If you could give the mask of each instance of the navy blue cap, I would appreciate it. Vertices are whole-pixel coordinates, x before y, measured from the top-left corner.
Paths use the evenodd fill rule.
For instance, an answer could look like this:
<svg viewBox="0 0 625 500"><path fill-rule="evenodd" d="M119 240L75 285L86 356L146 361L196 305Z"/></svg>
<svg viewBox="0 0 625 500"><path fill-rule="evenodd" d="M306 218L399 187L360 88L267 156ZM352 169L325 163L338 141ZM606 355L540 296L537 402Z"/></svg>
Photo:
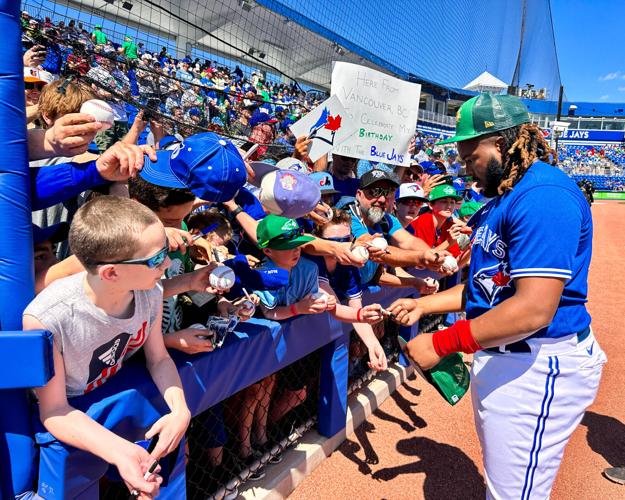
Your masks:
<svg viewBox="0 0 625 500"><path fill-rule="evenodd" d="M211 132L205 132L188 137L172 150L157 152L157 161L153 162L147 159L140 173L141 177L148 182L164 187L189 189L197 196L205 201L220 202L231 200L246 181L246 170L244 162L235 146L229 141Z"/></svg>
<svg viewBox="0 0 625 500"><path fill-rule="evenodd" d="M41 229L38 225L32 224L33 238L33 243L36 245L48 241L52 243L58 243L67 239L69 230L69 224L66 222L61 222Z"/></svg>
<svg viewBox="0 0 625 500"><path fill-rule="evenodd" d="M420 164L423 169L424 173L431 175L437 174L441 173L440 169L434 164L434 162L429 161L425 161L420 163Z"/></svg>

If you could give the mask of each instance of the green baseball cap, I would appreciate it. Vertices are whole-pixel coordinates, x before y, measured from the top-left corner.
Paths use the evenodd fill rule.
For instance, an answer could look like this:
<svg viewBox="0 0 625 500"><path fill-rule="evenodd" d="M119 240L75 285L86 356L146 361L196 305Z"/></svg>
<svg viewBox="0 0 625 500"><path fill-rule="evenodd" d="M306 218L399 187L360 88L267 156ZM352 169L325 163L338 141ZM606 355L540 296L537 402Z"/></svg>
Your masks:
<svg viewBox="0 0 625 500"><path fill-rule="evenodd" d="M303 244L314 240L316 238L309 236L305 236L295 220L273 214L269 214L259 222L256 233L259 248L268 248L278 250L287 250L297 248Z"/></svg>
<svg viewBox="0 0 625 500"><path fill-rule="evenodd" d="M493 95L484 93L472 98L464 103L459 109L456 116L456 135L437 144L445 144L469 140L483 135L513 127L531 121L526 107L518 97L510 95Z"/></svg>
<svg viewBox="0 0 625 500"><path fill-rule="evenodd" d="M445 198L452 198L457 201L462 199L462 197L458 195L456 189L452 186L448 184L445 184L434 187L431 191L428 198L430 202Z"/></svg>
<svg viewBox="0 0 625 500"><path fill-rule="evenodd" d="M467 201L462 205L458 211L458 215L461 217L471 216L477 212L482 206L482 204L478 202L472 201Z"/></svg>

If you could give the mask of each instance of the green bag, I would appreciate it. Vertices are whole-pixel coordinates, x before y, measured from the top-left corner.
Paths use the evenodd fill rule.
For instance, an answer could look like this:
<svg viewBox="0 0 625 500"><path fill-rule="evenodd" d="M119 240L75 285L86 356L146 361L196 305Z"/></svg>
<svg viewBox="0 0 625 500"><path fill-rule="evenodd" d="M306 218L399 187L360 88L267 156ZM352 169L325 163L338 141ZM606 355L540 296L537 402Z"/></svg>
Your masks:
<svg viewBox="0 0 625 500"><path fill-rule="evenodd" d="M455 353L445 357L435 366L429 370L424 371L409 357L405 351L405 347L407 343L401 336L398 336L398 342L404 354L418 373L439 392L444 399L451 405L457 404L467 392L470 384L470 377L469 372L465 364L461 353Z"/></svg>

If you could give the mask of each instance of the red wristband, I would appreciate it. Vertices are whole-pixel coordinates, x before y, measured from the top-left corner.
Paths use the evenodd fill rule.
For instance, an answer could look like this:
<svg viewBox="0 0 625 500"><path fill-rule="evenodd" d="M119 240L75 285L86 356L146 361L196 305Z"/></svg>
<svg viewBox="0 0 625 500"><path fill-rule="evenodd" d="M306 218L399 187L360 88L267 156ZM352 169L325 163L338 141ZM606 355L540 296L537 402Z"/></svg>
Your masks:
<svg viewBox="0 0 625 500"><path fill-rule="evenodd" d="M362 320L361 315L363 308L359 308L357 311L357 322L361 322Z"/></svg>
<svg viewBox="0 0 625 500"><path fill-rule="evenodd" d="M448 328L434 333L432 339L434 349L441 358L456 352L473 353L483 348L479 344L473 337L471 331L471 320L460 320Z"/></svg>
<svg viewBox="0 0 625 500"><path fill-rule="evenodd" d="M296 309L295 304L291 304L289 309L293 317L298 315L298 313Z"/></svg>

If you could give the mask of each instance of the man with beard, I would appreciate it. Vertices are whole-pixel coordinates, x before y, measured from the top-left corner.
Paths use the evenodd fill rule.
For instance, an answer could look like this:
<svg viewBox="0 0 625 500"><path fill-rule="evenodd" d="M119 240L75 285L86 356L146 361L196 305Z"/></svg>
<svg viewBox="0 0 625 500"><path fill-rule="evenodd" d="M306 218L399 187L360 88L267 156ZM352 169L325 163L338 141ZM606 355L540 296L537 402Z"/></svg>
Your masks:
<svg viewBox="0 0 625 500"><path fill-rule="evenodd" d="M375 235L383 237L392 246L386 251L369 246L370 260L361 270L362 283L371 283L378 269L377 263L382 263L397 267L408 266L428 267L433 270L439 270L442 263L443 254L433 252L426 243L412 235L403 228L399 220L389 213L394 203L396 190L400 184L394 173L379 169L373 169L362 176L360 180L360 186L356 193L356 203L350 206L352 217L352 234L354 238L359 238L365 235Z"/></svg>
<svg viewBox="0 0 625 500"><path fill-rule="evenodd" d="M459 110L455 137L445 142L457 142L459 154L486 197L493 198L472 217L468 224L474 227L469 281L431 297L398 300L389 307L401 324L412 325L423 315L465 310L467 319L435 333L417 335L407 346L407 355L423 369L428 370L449 354L458 352L475 353L471 371L474 417L483 452L488 498L548 498L567 442L596 394L606 357L590 329L591 318L586 309L587 277L592 245L592 220L590 210L579 189L568 176L548 163L554 153L545 140L541 130L530 121L527 109L517 97L482 94L467 101Z"/></svg>

